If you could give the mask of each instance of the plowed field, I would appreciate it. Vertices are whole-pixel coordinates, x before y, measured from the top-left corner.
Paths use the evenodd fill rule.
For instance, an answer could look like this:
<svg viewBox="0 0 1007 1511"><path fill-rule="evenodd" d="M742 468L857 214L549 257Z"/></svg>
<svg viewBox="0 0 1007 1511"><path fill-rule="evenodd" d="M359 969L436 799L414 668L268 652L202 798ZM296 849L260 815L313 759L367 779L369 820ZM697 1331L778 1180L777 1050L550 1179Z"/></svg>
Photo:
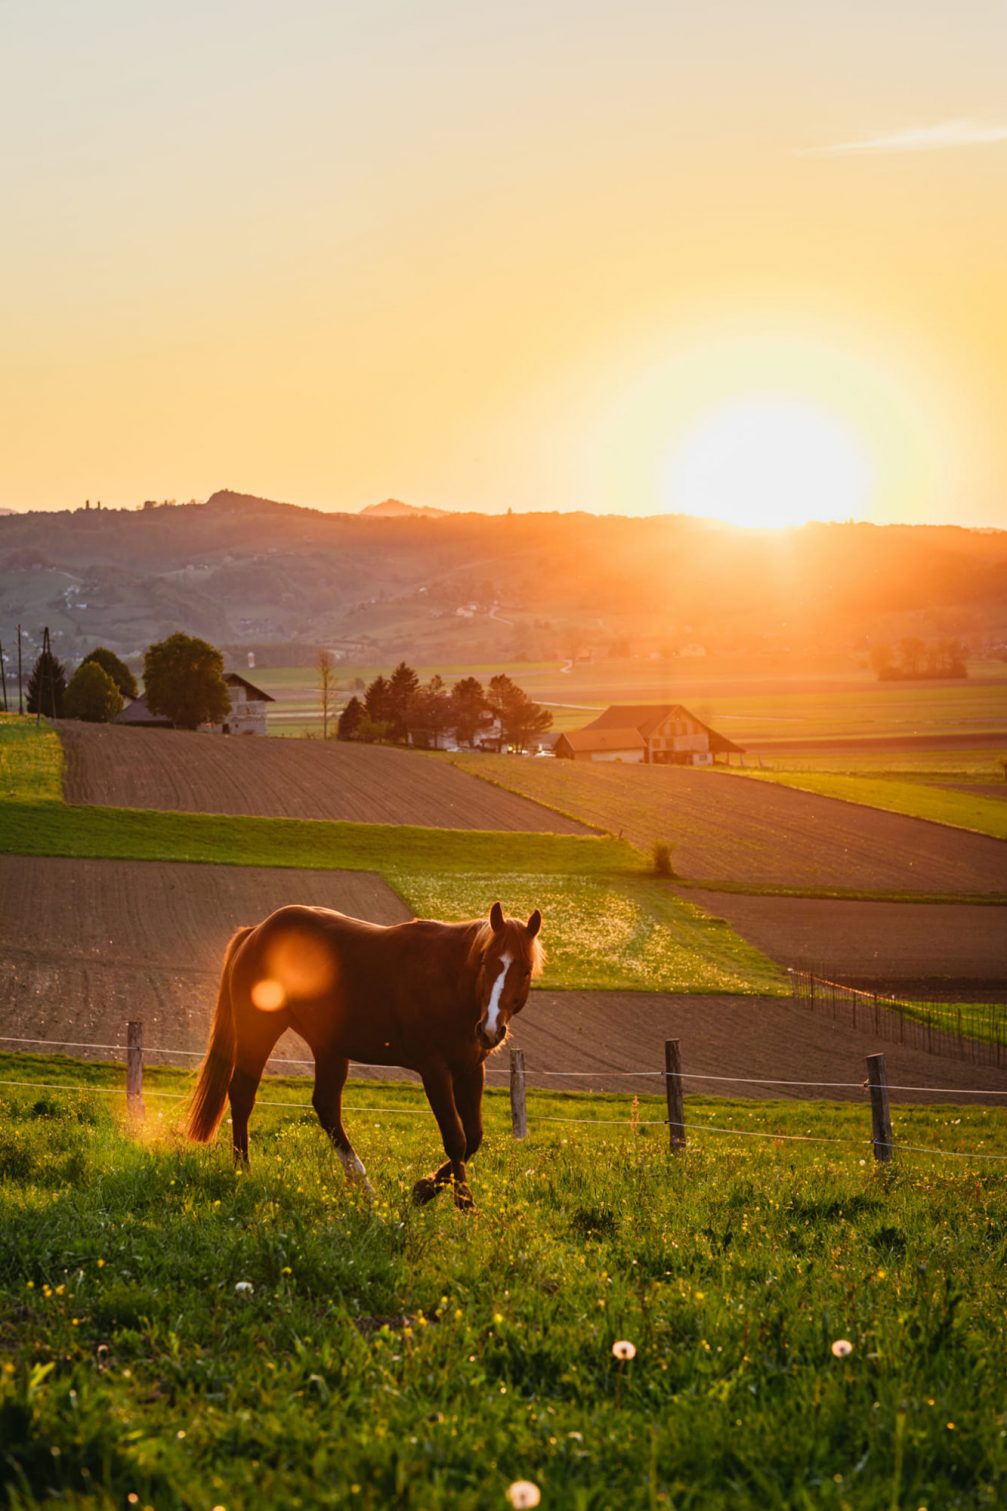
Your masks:
<svg viewBox="0 0 1007 1511"><path fill-rule="evenodd" d="M683 895L726 920L746 939L784 966L803 969L851 983L870 982L882 988L912 989L925 998L944 983L955 984L960 1000L967 1000L973 987L984 1000L992 987L1007 985L1007 908L995 906L766 897L688 890Z"/></svg>
<svg viewBox="0 0 1007 1511"><path fill-rule="evenodd" d="M648 850L656 839L673 844L672 862L678 874L691 880L800 888L874 892L1007 895L1007 844L999 840L831 798L713 772L683 768L483 757L465 761L466 769L486 775L516 791L618 834Z"/></svg>
<svg viewBox="0 0 1007 1511"><path fill-rule="evenodd" d="M416 825L445 828L567 833L585 833L585 825L550 811L534 801L484 783L446 761L399 749L346 743L242 737L227 738L179 731L133 729L66 722L58 726L65 753L64 793L69 803L193 812Z"/></svg>
<svg viewBox="0 0 1007 1511"><path fill-rule="evenodd" d="M80 1042L122 1045L126 1019L142 1019L148 1047L202 1051L211 1014L222 951L232 929L292 900L332 906L386 923L409 915L380 879L361 873L282 871L177 864L25 858L0 856L0 948L7 967L0 979L0 1034L67 1042L72 1055ZM611 1071L660 1071L665 1037L681 1039L684 1068L696 1075L780 1078L796 1081L860 1083L866 1053L885 1052L891 1081L914 1085L1007 1090L1007 1075L965 1062L939 1058L845 1029L781 1000L610 992L536 992L515 1026L514 1044L525 1049L532 1085L653 1092L661 1085L653 1075L616 1076ZM856 1085L795 1087L686 1080L686 1090L729 1095L863 1098ZM277 1048L277 1056L305 1057L302 1042L288 1034ZM505 1060L493 1062L492 1084L505 1082ZM545 1076L546 1071L576 1072L562 1079ZM916 1092L904 1100L928 1100Z"/></svg>

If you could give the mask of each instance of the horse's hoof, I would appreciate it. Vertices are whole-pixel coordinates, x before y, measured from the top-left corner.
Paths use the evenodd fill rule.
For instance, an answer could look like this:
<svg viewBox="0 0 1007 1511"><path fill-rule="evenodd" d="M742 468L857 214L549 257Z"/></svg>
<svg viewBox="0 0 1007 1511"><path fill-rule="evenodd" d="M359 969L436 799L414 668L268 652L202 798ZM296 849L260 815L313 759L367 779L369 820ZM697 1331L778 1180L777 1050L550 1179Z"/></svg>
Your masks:
<svg viewBox="0 0 1007 1511"><path fill-rule="evenodd" d="M439 1188L434 1180L428 1176L417 1181L413 1187L412 1200L414 1205L421 1206L431 1201L437 1194Z"/></svg>
<svg viewBox="0 0 1007 1511"><path fill-rule="evenodd" d="M461 1186L456 1186L454 1190L454 1203L457 1208L461 1210L474 1210L475 1204L470 1190L466 1184Z"/></svg>

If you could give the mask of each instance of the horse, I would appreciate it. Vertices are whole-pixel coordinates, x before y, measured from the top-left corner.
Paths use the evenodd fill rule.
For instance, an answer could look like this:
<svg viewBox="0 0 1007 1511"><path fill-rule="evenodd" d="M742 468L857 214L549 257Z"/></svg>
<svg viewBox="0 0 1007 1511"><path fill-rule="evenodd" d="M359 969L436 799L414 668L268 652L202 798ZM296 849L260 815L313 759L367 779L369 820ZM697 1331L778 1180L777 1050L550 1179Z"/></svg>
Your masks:
<svg viewBox="0 0 1007 1511"><path fill-rule="evenodd" d="M485 918L456 924L419 919L384 927L324 907L282 906L257 925L239 929L227 944L208 1044L183 1127L191 1140L209 1143L223 1118L225 1099L230 1102L235 1162L248 1167L248 1123L264 1068L280 1035L290 1027L306 1041L315 1059L313 1107L342 1164L347 1178L373 1190L342 1123L341 1100L351 1060L418 1071L442 1137L446 1161L414 1185L413 1200L421 1205L450 1185L459 1208L473 1206L465 1168L482 1141L481 1105L486 1060L507 1038L510 1021L526 1004L532 979L542 970L541 914L536 908L526 922L505 917L498 901Z"/></svg>

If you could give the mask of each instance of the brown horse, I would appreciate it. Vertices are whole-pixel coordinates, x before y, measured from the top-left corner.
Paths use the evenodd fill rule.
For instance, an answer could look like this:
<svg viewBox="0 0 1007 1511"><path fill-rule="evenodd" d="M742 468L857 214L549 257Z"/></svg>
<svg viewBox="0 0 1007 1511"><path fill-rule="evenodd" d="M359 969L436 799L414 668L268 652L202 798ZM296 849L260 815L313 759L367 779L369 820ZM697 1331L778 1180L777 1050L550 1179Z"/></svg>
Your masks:
<svg viewBox="0 0 1007 1511"><path fill-rule="evenodd" d="M526 923L506 917L495 902L487 919L455 924L419 920L391 926L379 926L320 907L290 906L279 909L255 927L238 930L227 946L208 1047L185 1124L189 1138L210 1141L222 1118L226 1097L230 1100L235 1158L248 1164L248 1122L265 1065L281 1033L290 1027L306 1041L316 1060L313 1105L349 1177L370 1184L342 1124L341 1099L350 1061L409 1068L419 1073L442 1136L447 1161L413 1188L417 1204L431 1199L443 1185L453 1185L456 1205L472 1206L464 1163L474 1155L482 1139L481 1102L486 1058L507 1036L510 1019L526 1005L531 979L541 970L540 912L536 909Z"/></svg>

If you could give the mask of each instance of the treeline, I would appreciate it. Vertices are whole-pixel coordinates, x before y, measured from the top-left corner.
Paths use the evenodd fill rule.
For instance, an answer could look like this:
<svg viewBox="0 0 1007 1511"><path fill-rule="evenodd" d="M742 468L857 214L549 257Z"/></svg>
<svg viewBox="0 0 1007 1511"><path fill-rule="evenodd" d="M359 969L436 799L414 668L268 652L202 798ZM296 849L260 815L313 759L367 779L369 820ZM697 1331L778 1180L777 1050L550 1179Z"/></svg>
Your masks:
<svg viewBox="0 0 1007 1511"><path fill-rule="evenodd" d="M201 639L178 632L147 648L144 658L144 683L148 709L184 729L194 729L205 723L220 723L230 709L230 696L223 678L223 658L219 650ZM69 718L92 722L109 722L121 712L125 699L138 697L137 681L128 666L109 648L97 647L88 654L69 678L66 666L49 650L43 650L32 667L26 690L26 712L53 718Z"/></svg>
<svg viewBox="0 0 1007 1511"><path fill-rule="evenodd" d="M337 729L339 739L367 742L407 743L436 749L450 733L457 744L472 747L479 741L491 741L502 749L526 750L533 739L552 726L552 714L534 701L505 673L493 676L486 687L472 675L459 680L449 689L438 674L423 684L415 670L403 660L388 677L379 674L366 689L362 698L353 695L340 715Z"/></svg>
<svg viewBox="0 0 1007 1511"><path fill-rule="evenodd" d="M966 647L956 640L943 640L928 644L918 637L906 637L895 647L882 643L873 647L870 653L870 662L879 680L904 680L958 678L967 678Z"/></svg>
<svg viewBox="0 0 1007 1511"><path fill-rule="evenodd" d="M137 696L137 685L132 672L116 654L104 647L97 647L85 656L72 675L68 677L67 667L49 650L43 650L33 664L25 690L26 712L57 718L65 717L95 722L108 722L122 710L124 698Z"/></svg>

